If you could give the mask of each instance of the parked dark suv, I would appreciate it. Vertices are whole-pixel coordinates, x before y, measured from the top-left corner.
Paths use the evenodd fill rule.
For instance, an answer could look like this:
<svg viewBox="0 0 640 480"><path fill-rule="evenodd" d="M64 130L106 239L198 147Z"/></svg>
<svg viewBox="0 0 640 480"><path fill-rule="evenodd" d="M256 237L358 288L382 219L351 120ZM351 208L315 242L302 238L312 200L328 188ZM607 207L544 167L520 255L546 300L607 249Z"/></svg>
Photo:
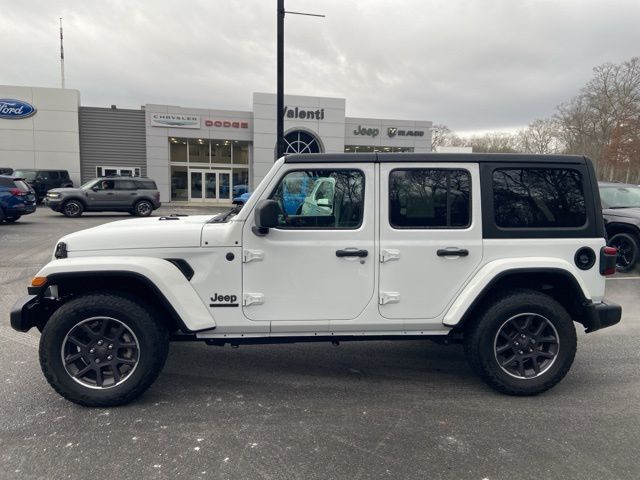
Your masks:
<svg viewBox="0 0 640 480"><path fill-rule="evenodd" d="M113 176L94 179L77 188L59 188L50 190L46 195L45 204L55 211L62 213L68 217L79 217L85 211L117 211L128 212L133 215L140 216L148 216L155 210L161 206L159 193L155 182L151 179L139 177L117 177Z"/></svg>
<svg viewBox="0 0 640 480"><path fill-rule="evenodd" d="M609 245L618 248L617 267L618 271L626 272L635 268L640 256L640 186L636 185L619 183L600 182L599 187L606 230Z"/></svg>
<svg viewBox="0 0 640 480"><path fill-rule="evenodd" d="M3 222L11 223L16 221L23 215L33 213L36 209L35 193L24 180L11 177L10 176L0 175L0 223Z"/></svg>
<svg viewBox="0 0 640 480"><path fill-rule="evenodd" d="M13 172L13 176L17 178L22 178L26 180L29 185L33 188L37 196L37 201L40 202L44 199L48 190L55 188L61 188L73 187L73 183L69 176L68 171L64 170L38 169L18 169Z"/></svg>

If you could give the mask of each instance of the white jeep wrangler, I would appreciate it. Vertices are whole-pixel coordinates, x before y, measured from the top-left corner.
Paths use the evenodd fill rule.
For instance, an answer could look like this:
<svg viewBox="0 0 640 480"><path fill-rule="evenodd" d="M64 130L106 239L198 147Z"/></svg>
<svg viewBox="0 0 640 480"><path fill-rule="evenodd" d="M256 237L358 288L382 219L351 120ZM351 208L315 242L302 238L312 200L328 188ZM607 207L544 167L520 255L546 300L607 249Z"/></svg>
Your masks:
<svg viewBox="0 0 640 480"><path fill-rule="evenodd" d="M114 222L65 236L55 247L54 258L33 279L28 294L12 308L11 323L20 332L36 327L41 331L40 362L48 382L65 398L86 406L122 405L144 392L158 376L167 356L170 340L200 340L212 345L391 339L396 340L421 339L463 343L470 366L492 387L507 394L530 395L548 390L566 375L576 354L575 320L589 332L618 323L622 307L604 302L605 276L615 272L616 250L606 245L596 176L591 161L579 156L448 154L321 154L288 156L277 161L243 208L214 216L171 216Z"/></svg>

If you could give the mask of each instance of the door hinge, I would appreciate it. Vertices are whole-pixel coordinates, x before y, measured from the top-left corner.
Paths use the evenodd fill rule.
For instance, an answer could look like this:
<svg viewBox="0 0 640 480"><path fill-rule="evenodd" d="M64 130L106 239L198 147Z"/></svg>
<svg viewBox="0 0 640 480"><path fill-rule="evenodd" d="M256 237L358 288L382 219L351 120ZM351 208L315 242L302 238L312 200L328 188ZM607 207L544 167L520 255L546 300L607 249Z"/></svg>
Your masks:
<svg viewBox="0 0 640 480"><path fill-rule="evenodd" d="M395 249L382 249L380 255L380 262L383 263L394 260L399 260L400 256L400 251Z"/></svg>
<svg viewBox="0 0 640 480"><path fill-rule="evenodd" d="M379 301L380 305L384 305L388 304L399 303L400 301L400 294L397 292L381 292L380 294Z"/></svg>
<svg viewBox="0 0 640 480"><path fill-rule="evenodd" d="M256 261L260 261L264 259L264 252L260 250L249 250L247 249L243 251L243 263L248 263L255 260Z"/></svg>
<svg viewBox="0 0 640 480"><path fill-rule="evenodd" d="M245 293L243 296L243 305L245 306L263 304L264 302L264 294L260 293Z"/></svg>

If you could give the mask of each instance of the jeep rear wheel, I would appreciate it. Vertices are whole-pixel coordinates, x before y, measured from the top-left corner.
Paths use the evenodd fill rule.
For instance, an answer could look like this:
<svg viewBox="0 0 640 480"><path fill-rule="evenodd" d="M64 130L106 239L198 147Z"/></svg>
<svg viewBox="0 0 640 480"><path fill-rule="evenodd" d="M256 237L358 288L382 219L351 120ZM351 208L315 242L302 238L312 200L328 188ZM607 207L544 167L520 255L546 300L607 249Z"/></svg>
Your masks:
<svg viewBox="0 0 640 480"><path fill-rule="evenodd" d="M74 200L66 201L62 207L62 212L66 217L75 218L79 217L83 214L84 207L80 201Z"/></svg>
<svg viewBox="0 0 640 480"><path fill-rule="evenodd" d="M609 246L615 247L617 250L616 267L618 271L623 272L631 271L636 265L639 253L639 248L636 241L632 235L625 233L620 233L613 236L609 241Z"/></svg>
<svg viewBox="0 0 640 480"><path fill-rule="evenodd" d="M146 217L150 216L153 210L153 205L149 201L145 200L137 201L134 207L134 214L137 216Z"/></svg>
<svg viewBox="0 0 640 480"><path fill-rule="evenodd" d="M94 293L80 296L62 305L50 318L43 330L40 342L40 361L42 370L50 385L61 395L71 401L85 406L104 407L126 404L140 395L154 382L163 367L168 353L169 331L151 315L148 307L120 294L110 294Z"/></svg>
<svg viewBox="0 0 640 480"><path fill-rule="evenodd" d="M483 311L478 319L468 327L465 333L465 352L471 368L491 387L501 392L513 395L533 395L541 393L556 385L568 372L575 356L577 339L573 322L564 308L552 298L539 292L526 290L514 290L496 300Z"/></svg>

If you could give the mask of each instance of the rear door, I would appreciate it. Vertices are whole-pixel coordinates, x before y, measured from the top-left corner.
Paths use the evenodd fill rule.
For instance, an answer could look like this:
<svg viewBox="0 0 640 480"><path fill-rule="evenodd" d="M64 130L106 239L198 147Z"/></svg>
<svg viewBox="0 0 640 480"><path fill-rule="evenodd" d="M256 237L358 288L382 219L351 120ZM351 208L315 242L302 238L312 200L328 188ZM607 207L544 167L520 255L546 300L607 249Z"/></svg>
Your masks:
<svg viewBox="0 0 640 480"><path fill-rule="evenodd" d="M439 323L438 317L444 313L446 308L482 261L482 224L480 212L480 190L478 165L467 163L416 164L381 163L380 267L379 296L379 310L382 316L390 319L425 320L425 325Z"/></svg>
<svg viewBox="0 0 640 480"><path fill-rule="evenodd" d="M138 192L136 183L132 180L115 180L115 198L114 203L116 207L123 208L133 208L134 200L136 199Z"/></svg>

